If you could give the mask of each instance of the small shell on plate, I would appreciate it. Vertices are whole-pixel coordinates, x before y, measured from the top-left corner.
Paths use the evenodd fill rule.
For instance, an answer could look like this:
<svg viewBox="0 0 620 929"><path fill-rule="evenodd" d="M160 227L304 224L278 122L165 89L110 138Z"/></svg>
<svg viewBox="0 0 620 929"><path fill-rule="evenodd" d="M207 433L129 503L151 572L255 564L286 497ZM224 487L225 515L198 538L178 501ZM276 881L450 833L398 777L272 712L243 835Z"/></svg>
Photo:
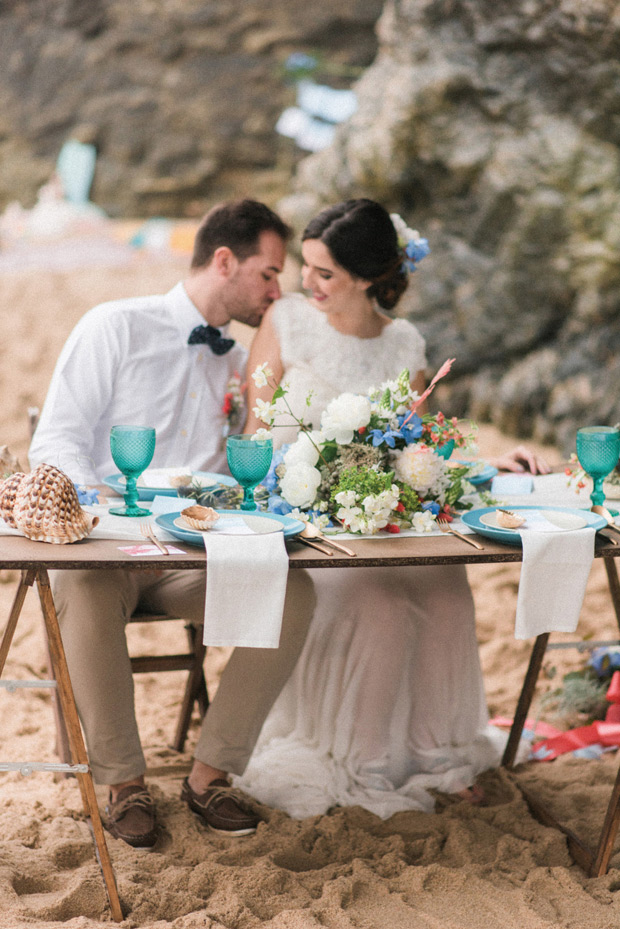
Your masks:
<svg viewBox="0 0 620 929"><path fill-rule="evenodd" d="M177 475L169 475L168 481L171 487L187 487L191 486L193 478L191 474L181 474Z"/></svg>
<svg viewBox="0 0 620 929"><path fill-rule="evenodd" d="M509 529L514 529L518 528L524 524L526 520L520 516L511 511L500 509L496 509L496 524L502 528Z"/></svg>
<svg viewBox="0 0 620 929"><path fill-rule="evenodd" d="M213 508L195 505L181 511L181 518L189 527L198 531L205 531L211 528L220 517Z"/></svg>

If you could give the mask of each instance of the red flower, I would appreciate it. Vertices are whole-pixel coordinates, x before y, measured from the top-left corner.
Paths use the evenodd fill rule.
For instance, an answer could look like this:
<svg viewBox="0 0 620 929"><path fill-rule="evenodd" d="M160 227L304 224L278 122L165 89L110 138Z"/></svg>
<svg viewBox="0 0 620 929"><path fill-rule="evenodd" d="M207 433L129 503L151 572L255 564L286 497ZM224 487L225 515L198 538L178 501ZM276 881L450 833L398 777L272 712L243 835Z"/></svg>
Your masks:
<svg viewBox="0 0 620 929"><path fill-rule="evenodd" d="M229 415L232 411L233 408L232 395L231 393L226 393L224 399L223 405L222 407L222 411L225 415Z"/></svg>
<svg viewBox="0 0 620 929"><path fill-rule="evenodd" d="M358 429L358 433L359 435L363 435L366 431L366 427L363 426Z"/></svg>
<svg viewBox="0 0 620 929"><path fill-rule="evenodd" d="M394 508L396 512L400 512L401 513L405 512L405 507L402 502L401 503L400 500Z"/></svg>
<svg viewBox="0 0 620 929"><path fill-rule="evenodd" d="M394 534L396 534L400 533L400 528L398 525L394 524L388 524L384 527L384 531Z"/></svg>

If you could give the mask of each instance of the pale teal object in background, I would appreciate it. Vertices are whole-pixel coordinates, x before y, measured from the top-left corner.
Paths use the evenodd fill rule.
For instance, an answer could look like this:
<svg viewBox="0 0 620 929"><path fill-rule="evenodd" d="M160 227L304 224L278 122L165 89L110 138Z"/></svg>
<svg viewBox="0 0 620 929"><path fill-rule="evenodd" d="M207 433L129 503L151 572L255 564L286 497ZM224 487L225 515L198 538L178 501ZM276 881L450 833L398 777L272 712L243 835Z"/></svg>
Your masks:
<svg viewBox="0 0 620 929"><path fill-rule="evenodd" d="M82 204L88 202L94 175L96 160L96 150L94 145L82 143L72 139L64 143L57 159L56 170L62 184L64 198L71 203Z"/></svg>

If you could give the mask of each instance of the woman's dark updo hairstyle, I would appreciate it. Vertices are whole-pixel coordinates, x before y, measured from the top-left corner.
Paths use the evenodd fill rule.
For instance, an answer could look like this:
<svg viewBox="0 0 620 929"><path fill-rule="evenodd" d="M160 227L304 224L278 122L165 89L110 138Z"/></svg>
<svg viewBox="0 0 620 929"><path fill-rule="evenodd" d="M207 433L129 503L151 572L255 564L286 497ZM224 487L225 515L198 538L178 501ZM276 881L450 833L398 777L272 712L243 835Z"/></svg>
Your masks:
<svg viewBox="0 0 620 929"><path fill-rule="evenodd" d="M379 203L365 198L347 200L322 211L308 224L302 236L302 241L309 239L320 240L329 250L334 260L351 275L373 282L367 292L369 297L375 299L380 307L387 310L393 309L408 285L409 275L403 268L403 254L398 244L396 231L388 213Z"/></svg>

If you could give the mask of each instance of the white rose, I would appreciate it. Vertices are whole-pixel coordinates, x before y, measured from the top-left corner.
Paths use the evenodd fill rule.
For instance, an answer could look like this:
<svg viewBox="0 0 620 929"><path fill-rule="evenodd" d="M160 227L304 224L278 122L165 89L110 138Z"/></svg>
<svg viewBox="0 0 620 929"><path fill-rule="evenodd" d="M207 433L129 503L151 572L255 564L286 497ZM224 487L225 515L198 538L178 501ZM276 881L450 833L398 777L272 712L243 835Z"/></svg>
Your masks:
<svg viewBox="0 0 620 929"><path fill-rule="evenodd" d="M321 482L321 476L318 470L305 462L297 462L287 469L280 482L280 491L285 500L294 507L310 507L314 501L317 489Z"/></svg>
<svg viewBox="0 0 620 929"><path fill-rule="evenodd" d="M316 465L319 458L319 447L323 441L323 436L321 432L315 431L308 433L301 430L295 443L291 445L285 454L283 460L287 468L299 462L304 462L312 466Z"/></svg>
<svg viewBox="0 0 620 929"><path fill-rule="evenodd" d="M344 445L348 444L352 441L354 433L361 428L368 425L371 415L371 403L367 397L350 393L343 393L330 402L321 418L321 430L325 439L334 440L339 444Z"/></svg>

